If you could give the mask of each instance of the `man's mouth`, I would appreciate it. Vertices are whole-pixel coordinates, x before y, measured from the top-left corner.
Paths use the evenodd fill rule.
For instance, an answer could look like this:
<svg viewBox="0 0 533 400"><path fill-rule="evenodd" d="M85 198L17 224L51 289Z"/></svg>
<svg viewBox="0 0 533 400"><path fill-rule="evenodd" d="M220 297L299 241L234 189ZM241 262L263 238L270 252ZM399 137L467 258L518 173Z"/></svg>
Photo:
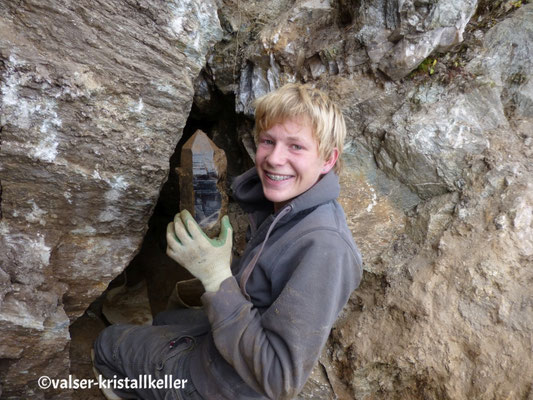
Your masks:
<svg viewBox="0 0 533 400"><path fill-rule="evenodd" d="M274 181L283 181L291 178L293 176L291 175L279 175L267 173L265 173L268 178Z"/></svg>

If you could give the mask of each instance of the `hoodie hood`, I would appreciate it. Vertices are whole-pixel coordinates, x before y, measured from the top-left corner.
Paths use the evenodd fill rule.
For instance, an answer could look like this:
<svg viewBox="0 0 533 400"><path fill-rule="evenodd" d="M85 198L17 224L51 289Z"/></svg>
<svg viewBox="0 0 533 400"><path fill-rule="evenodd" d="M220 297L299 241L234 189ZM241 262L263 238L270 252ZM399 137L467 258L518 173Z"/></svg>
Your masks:
<svg viewBox="0 0 533 400"><path fill-rule="evenodd" d="M336 199L340 193L340 188L337 175L330 171L309 189L292 200L273 215L259 250L246 266L242 272L239 281L239 285L244 296L249 300L251 299L246 291L246 284L258 260L261 255L271 233L278 224L286 219L288 220L298 213L313 209L322 204ZM273 208L273 203L264 197L261 181L254 167L235 179L232 186L234 198L237 200L245 212L252 213L251 223L255 232L256 227L269 217Z"/></svg>
<svg viewBox="0 0 533 400"><path fill-rule="evenodd" d="M252 168L236 178L231 186L234 198L245 212L250 213L261 211L271 213L273 209L273 203L265 198L261 182L259 177L255 168ZM289 202L292 208L292 213L297 213L338 198L340 194L340 188L338 176L331 170L327 174L323 175L315 185Z"/></svg>

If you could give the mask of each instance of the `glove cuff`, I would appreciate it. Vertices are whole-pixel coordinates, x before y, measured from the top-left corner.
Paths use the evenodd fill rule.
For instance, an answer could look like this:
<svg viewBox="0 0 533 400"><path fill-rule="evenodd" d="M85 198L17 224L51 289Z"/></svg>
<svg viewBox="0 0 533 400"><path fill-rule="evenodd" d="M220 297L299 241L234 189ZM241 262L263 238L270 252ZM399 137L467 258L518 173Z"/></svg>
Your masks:
<svg viewBox="0 0 533 400"><path fill-rule="evenodd" d="M208 292L217 292L219 289L222 282L228 278L232 276L230 268L221 268L214 273L209 276L209 278L203 280L202 282L207 293Z"/></svg>

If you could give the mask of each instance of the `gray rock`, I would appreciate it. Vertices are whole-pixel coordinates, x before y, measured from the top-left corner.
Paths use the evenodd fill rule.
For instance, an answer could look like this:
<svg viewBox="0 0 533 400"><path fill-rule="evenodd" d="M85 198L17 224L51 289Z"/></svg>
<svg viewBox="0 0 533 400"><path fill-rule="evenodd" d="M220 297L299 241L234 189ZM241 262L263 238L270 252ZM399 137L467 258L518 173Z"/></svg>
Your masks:
<svg viewBox="0 0 533 400"><path fill-rule="evenodd" d="M452 92L447 88L438 85L420 86L410 94L409 101L403 104L393 116L390 124L385 130L385 136L376 157L379 166L410 186L414 191L424 198L460 189L465 178L463 173L472 158L487 149L490 144L486 133L507 128L508 124L498 90L488 87L475 87L463 93Z"/></svg>
<svg viewBox="0 0 533 400"><path fill-rule="evenodd" d="M238 100L236 103L236 111L244 114L248 116L253 116L254 112L253 103L256 99L272 91L281 86L280 79L280 68L273 56L271 54L268 68L264 68L249 61L241 74Z"/></svg>
<svg viewBox="0 0 533 400"><path fill-rule="evenodd" d="M466 25L476 10L477 0L461 1L403 1L382 0L362 2L358 22L363 28L358 32L357 36L365 45L372 63L393 80L401 79L417 68L422 61L435 51L443 52L463 41L463 35Z"/></svg>
<svg viewBox="0 0 533 400"><path fill-rule="evenodd" d="M248 99L249 95L239 96L240 88L246 93L250 90L248 84L251 84L251 75L247 75L244 83L242 73L248 69L247 58L253 65L261 64L264 68L262 75L266 77L269 66L268 55L260 44L256 43L257 37L262 29L267 25L278 20L283 13L294 4L290 0L270 0L267 7L263 1L254 0L245 2L233 0L223 0L218 12L219 16L225 29L224 40L217 43L208 57L207 66L211 74L216 87L224 94L236 94L236 104L241 113L247 106L241 102ZM258 62L262 58L267 61Z"/></svg>
<svg viewBox="0 0 533 400"><path fill-rule="evenodd" d="M470 48L476 56L467 69L475 76L465 85L444 87L433 82L414 88L406 81L400 88L405 91L408 102L377 89L374 99L358 94L353 97L360 100L347 108L353 125L373 148L378 164L390 177L395 176L423 198L414 211L406 213L407 224L365 270L363 285L352 297L347 313L337 324L330 340L329 368L343 373L337 393L349 393L351 397L454 399L481 398L526 398L530 397L532 373L522 367L532 363L529 335L532 325L530 306L532 253L533 213L531 191L531 153L528 148L533 126L526 107L508 107L519 104L516 93L526 92L531 75L531 47L526 45L533 22L530 5L525 5L487 33L484 49ZM361 248L374 247L377 238L368 234L368 226L361 223L354 226L353 232ZM519 70L525 77L515 81L509 78ZM519 27L512 35L510 26ZM423 183L436 182L435 188Z"/></svg>
<svg viewBox="0 0 533 400"><path fill-rule="evenodd" d="M168 161L179 139L191 106L194 80L204 64L207 51L221 35L215 6L209 1L167 2L135 2L77 3L48 2L45 8L38 2L30 0L19 2L0 1L2 12L0 19L0 91L1 123L0 177L1 189L0 253L2 257L0 268L0 327L3 336L0 353L2 359L3 395L7 398L45 398L45 393L36 386L38 376L65 377L68 373L69 321L77 318L117 274L125 268L140 246L149 218L169 169Z"/></svg>
<svg viewBox="0 0 533 400"><path fill-rule="evenodd" d="M528 4L519 8L511 19L505 20L497 25L486 34L483 43L486 52L477 56L468 66L468 70L485 81L489 85L496 87L502 92L502 100L506 108L513 112L516 118L533 118L533 80L530 75L533 68L533 60L531 56L531 44L533 40L533 26L531 22L533 18L533 5Z"/></svg>
<svg viewBox="0 0 533 400"><path fill-rule="evenodd" d="M334 12L333 4L328 0L311 0L294 3L290 9L273 20L262 28L259 34L259 40L250 44L243 52L244 56L237 95L236 111L249 116L253 115L253 101L259 97L277 88L285 83L295 81L297 76L311 79L315 79L327 72L337 73L339 69L335 59L327 49L341 47L338 38L328 38L327 44L319 40L313 40L318 32L329 29L336 30L332 24Z"/></svg>

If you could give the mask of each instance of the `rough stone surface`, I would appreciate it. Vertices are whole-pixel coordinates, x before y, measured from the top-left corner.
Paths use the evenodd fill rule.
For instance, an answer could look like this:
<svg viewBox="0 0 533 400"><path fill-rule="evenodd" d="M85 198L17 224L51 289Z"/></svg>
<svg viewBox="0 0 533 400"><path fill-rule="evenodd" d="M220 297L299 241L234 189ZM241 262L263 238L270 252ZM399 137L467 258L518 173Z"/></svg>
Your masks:
<svg viewBox="0 0 533 400"><path fill-rule="evenodd" d="M435 84L420 85L407 94L409 101L404 103L393 114L389 124L378 127L384 134L379 151L376 156L379 167L409 185L424 198L428 198L451 191L460 190L465 182L464 174L470 159L488 149L490 133L509 127L501 102L499 91L495 88L479 86L475 84L460 93Z"/></svg>
<svg viewBox="0 0 533 400"><path fill-rule="evenodd" d="M240 72L236 93L236 111L252 116L254 100L284 83L298 80L315 81L330 76L350 74L370 69L378 75L384 73L393 80L399 80L409 75L430 55L448 50L462 43L465 29L476 9L478 0L458 1L413 1L377 0L355 1L305 0L287 4L279 1L273 2L270 12L271 19L264 22L263 14L250 3L245 12L231 3L220 10L227 20L240 20L241 29L236 31L226 30L226 35L233 33L233 41L227 41L209 56L209 70L216 86L227 89L236 87L235 68L238 63ZM254 18L260 21L255 26L249 27ZM228 75L233 76L233 84L228 84ZM247 23L241 20L248 17Z"/></svg>
<svg viewBox="0 0 533 400"><path fill-rule="evenodd" d="M334 328L327 348L300 398L379 399L464 399L529 398L531 394L531 342L532 223L531 172L533 120L531 116L533 5L513 2L482 2L476 15L477 2L298 1L257 30L256 39L247 41L239 53L241 72L236 97L236 111L251 116L253 99L288 81L306 81L324 89L343 106L349 130L349 148L340 201L346 210L348 222L364 255L365 273L360 290L356 291ZM431 71L419 63L432 55ZM236 10L224 10L227 15L236 15ZM215 51L210 60L221 56Z"/></svg>
<svg viewBox="0 0 533 400"><path fill-rule="evenodd" d="M491 77L508 70L530 71L531 49L525 42L533 25L529 4L488 32L484 46L466 70L489 63L499 64L499 68L477 70L466 84L442 86L435 82L403 86L407 99L399 99L385 90L379 91L369 103L386 112L374 124L364 117L362 123L365 142L371 145L378 165L382 171L406 184L424 200L406 214L407 222L404 227L392 224L399 232L377 259L365 254L366 275L361 288L352 299L347 311L333 331L328 355L337 376L330 380L339 398L429 399L526 398L531 395L531 374L526 365L532 365L530 331L532 327L530 315L532 266L530 235L532 231L531 164L530 138L533 126L527 111L527 88L531 73L514 83L509 79L490 84ZM383 236L369 233L362 223L352 230L362 248L375 246ZM347 101L348 114L362 116L367 104ZM513 44L517 55L514 59L493 56ZM508 27L521 25L525 33L511 33ZM355 211L347 207L347 215Z"/></svg>
<svg viewBox="0 0 533 400"><path fill-rule="evenodd" d="M412 71L425 59L434 52L443 52L462 42L465 28L476 9L478 0L458 1L443 0L427 2L409 1L400 2L385 0L385 26L378 26L379 31L376 36L372 35L372 29L367 35L363 36L363 42L367 43L370 41L369 51L374 62L378 63L378 68L394 80L404 78ZM376 39L384 36L384 32L390 33L385 43ZM372 2L379 7L381 2ZM387 49L382 55L381 49ZM365 28L370 25L365 24Z"/></svg>
<svg viewBox="0 0 533 400"><path fill-rule="evenodd" d="M2 332L0 377L4 398L45 398L36 383L38 376L64 377L69 369L69 326L106 287L110 280L125 268L139 247L149 218L169 169L168 161L179 139L192 103L194 80L204 64L206 52L221 35L215 6L209 1L162 2L154 1L41 2L28 0L16 2L0 1L0 108L0 178L1 192L0 249L0 328ZM68 392L62 392L56 398L69 397Z"/></svg>

